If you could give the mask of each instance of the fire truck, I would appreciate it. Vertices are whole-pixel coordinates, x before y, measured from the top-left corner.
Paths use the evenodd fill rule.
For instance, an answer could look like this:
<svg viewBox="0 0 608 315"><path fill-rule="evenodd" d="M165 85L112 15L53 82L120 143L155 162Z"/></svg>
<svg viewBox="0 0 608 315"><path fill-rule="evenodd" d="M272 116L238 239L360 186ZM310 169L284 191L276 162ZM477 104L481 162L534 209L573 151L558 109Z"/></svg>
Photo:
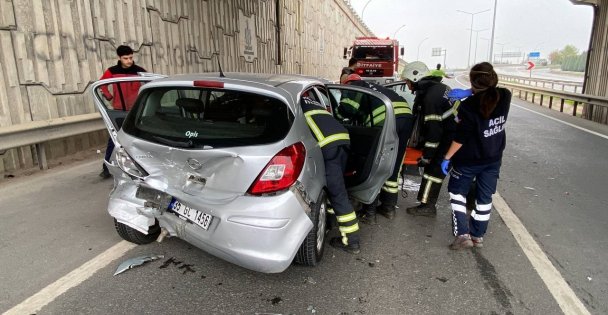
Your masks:
<svg viewBox="0 0 608 315"><path fill-rule="evenodd" d="M357 63L355 67L355 73L359 74L364 80L381 84L390 83L399 79L398 71L399 57L404 55L404 48L399 49L399 44L397 40L388 38L382 39L375 37L357 37L350 48L344 48L344 52L343 59L353 58L357 59Z"/></svg>

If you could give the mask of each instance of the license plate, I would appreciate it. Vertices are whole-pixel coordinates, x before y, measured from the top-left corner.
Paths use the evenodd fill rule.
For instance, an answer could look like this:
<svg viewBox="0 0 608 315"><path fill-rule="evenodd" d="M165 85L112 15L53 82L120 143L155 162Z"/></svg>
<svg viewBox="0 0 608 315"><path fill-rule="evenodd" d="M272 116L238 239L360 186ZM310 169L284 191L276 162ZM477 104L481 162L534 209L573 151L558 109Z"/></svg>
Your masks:
<svg viewBox="0 0 608 315"><path fill-rule="evenodd" d="M192 208L186 206L174 198L169 205L169 210L170 210L178 214L180 218L184 219L198 225L207 231L213 219L213 216Z"/></svg>

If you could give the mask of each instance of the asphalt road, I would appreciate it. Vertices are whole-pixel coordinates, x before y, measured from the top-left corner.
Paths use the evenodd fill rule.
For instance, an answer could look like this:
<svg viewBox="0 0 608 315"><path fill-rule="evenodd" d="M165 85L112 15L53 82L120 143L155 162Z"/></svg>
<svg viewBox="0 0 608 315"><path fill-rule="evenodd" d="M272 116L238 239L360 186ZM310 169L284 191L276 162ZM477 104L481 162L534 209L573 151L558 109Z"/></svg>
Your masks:
<svg viewBox="0 0 608 315"><path fill-rule="evenodd" d="M322 263L316 268L293 266L283 273L270 275L251 272L213 257L177 239L136 247L44 306L37 314L85 313L89 314L216 313L360 314L449 313L513 314L532 313L558 314L560 308L499 215L494 211L484 248L462 252L451 252L447 247L451 240L449 206L445 190L437 218L411 218L402 209L414 202L413 194L401 200L401 208L394 222L381 218L378 226L362 228L363 249L360 255L350 255L327 247ZM507 129L509 145L506 152L498 191L504 198L592 314L608 313L608 302L600 297L606 295L607 200L604 177L608 174L607 167L602 161L608 154L607 140L517 107L513 106ZM105 210L112 182L98 180L99 161L88 161L26 177L0 182L0 249L2 253L0 273L0 312L6 311L67 274L120 241ZM120 261L145 254L164 254L165 258L128 271L118 276L111 276ZM606 129L584 122L584 126L608 135Z"/></svg>

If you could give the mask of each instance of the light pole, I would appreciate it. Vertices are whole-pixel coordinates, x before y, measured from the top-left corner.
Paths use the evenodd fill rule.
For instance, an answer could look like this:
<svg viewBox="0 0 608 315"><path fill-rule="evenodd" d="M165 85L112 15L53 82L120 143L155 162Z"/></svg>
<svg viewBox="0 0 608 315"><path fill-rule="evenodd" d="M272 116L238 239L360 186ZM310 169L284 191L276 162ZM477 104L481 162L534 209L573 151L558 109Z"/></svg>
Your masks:
<svg viewBox="0 0 608 315"><path fill-rule="evenodd" d="M394 33L392 39L396 39L396 35L400 30L406 26L405 24L401 25Z"/></svg>
<svg viewBox="0 0 608 315"><path fill-rule="evenodd" d="M495 29L496 19L497 5L497 1L499 0L495 0L493 14L492 30L491 35L490 52L490 62L492 62L493 50L495 38Z"/></svg>
<svg viewBox="0 0 608 315"><path fill-rule="evenodd" d="M417 56L416 60L418 61L420 60L419 55L420 48L423 42L427 40L428 39L430 38L428 37L427 37L421 41L418 46L417 51Z"/></svg>
<svg viewBox="0 0 608 315"><path fill-rule="evenodd" d="M487 61L491 63L492 62L491 51L490 47L488 47L488 50ZM491 41L491 39L489 38L485 38L483 37L479 39L483 40L488 41L488 45L490 45Z"/></svg>
<svg viewBox="0 0 608 315"><path fill-rule="evenodd" d="M482 32L490 29L483 29L481 30L471 30L476 33L476 43L474 55L473 61L474 65L476 63L476 59L477 49L479 37L479 32Z"/></svg>
<svg viewBox="0 0 608 315"><path fill-rule="evenodd" d="M459 12L471 15L471 28L470 26L471 31L470 34L469 51L467 63L467 67L470 67L470 62L472 43L472 37L473 31L474 19L475 15L489 11L491 10L489 9L485 9L487 10L484 10L476 12L470 12L459 10L455 10L458 12Z"/></svg>
<svg viewBox="0 0 608 315"><path fill-rule="evenodd" d="M368 1L364 6L361 13L361 20L363 20L363 15L368 5L372 0L368 0Z"/></svg>

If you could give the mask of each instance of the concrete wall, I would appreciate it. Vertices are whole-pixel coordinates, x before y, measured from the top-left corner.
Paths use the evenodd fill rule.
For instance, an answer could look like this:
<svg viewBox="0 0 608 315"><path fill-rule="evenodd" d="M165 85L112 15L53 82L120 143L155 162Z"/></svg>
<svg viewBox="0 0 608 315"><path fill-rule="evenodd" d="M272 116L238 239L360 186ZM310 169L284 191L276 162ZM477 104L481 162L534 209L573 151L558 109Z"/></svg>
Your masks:
<svg viewBox="0 0 608 315"><path fill-rule="evenodd" d="M121 44L128 44L136 50L136 63L153 72L168 74L217 71L216 50L221 52L220 58L224 71L264 72L269 73L298 73L323 77L337 80L340 70L346 63L342 58L343 47L349 46L354 36L372 35L343 0L0 0L0 128L32 121L90 113L95 111L86 88L102 74L104 69L116 63L115 48ZM60 157L103 144L106 138L102 132L47 143L47 153L51 159ZM32 148L27 147L8 151L0 156L0 173L12 169L30 167L36 163ZM249 47L245 47L244 21L249 21L253 37Z"/></svg>
<svg viewBox="0 0 608 315"><path fill-rule="evenodd" d="M585 93L599 96L608 97L608 72L605 70L608 69L608 0L597 0L589 3L595 3L598 5L594 5L595 15L591 41L592 45L589 54L589 63L585 85ZM605 124L608 124L608 108L594 107L587 107L584 111L584 117L591 120Z"/></svg>

